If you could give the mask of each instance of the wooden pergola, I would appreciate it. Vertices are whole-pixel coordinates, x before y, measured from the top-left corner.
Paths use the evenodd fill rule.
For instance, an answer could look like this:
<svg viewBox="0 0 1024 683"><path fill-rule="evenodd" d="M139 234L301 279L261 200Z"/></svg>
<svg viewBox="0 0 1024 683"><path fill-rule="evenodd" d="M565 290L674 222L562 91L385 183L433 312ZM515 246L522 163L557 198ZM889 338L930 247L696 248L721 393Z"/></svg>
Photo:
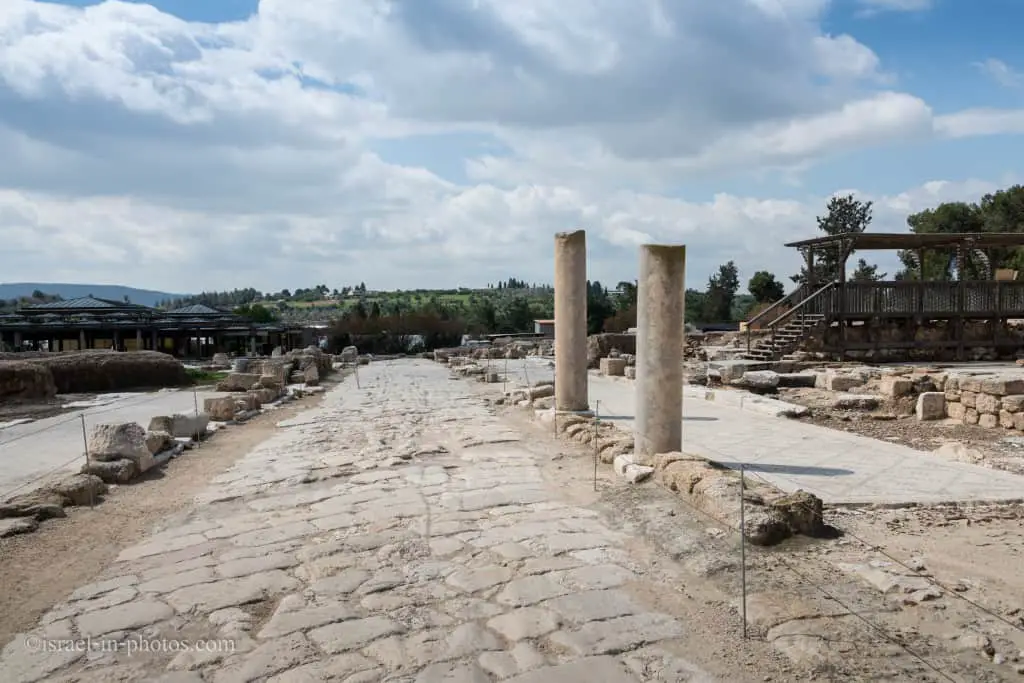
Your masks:
<svg viewBox="0 0 1024 683"><path fill-rule="evenodd" d="M924 280L925 252L938 250L950 252L956 257L957 280L962 279L964 267L973 252L990 252L994 249L1008 249L1024 247L1024 233L946 233L926 234L904 233L874 233L862 232L813 238L785 244L786 247L797 248L804 257L809 277L814 282L814 256L824 251L831 250L837 254L839 283L845 282L847 261L853 252L872 250L901 250L915 253L919 265L918 280ZM989 260L989 279L995 278Z"/></svg>
<svg viewBox="0 0 1024 683"><path fill-rule="evenodd" d="M774 332L802 315L823 321L827 328L838 326L838 337L828 350L842 357L849 350L877 349L883 343L876 339L869 344L849 344L846 332L850 324L881 325L901 320L919 325L952 325L951 335L943 339L917 339L899 344L913 349L955 347L957 358L963 359L965 346L994 346L1004 348L1014 342L1000 332L1009 319L1024 319L1024 282L1016 281L1014 272L1006 279L997 276L992 257L996 251L1024 247L1024 233L958 233L936 234L892 233L853 233L807 239L785 244L802 252L806 266L807 281L786 297L747 322ZM916 279L863 282L850 282L847 277L848 259L855 251L902 250L915 254L917 263ZM925 280L926 253L935 251L947 252L955 261L955 279ZM991 339L965 340L964 320L993 321ZM824 277L815 271L817 256L828 251L836 256L837 272ZM969 270L984 279L965 279Z"/></svg>

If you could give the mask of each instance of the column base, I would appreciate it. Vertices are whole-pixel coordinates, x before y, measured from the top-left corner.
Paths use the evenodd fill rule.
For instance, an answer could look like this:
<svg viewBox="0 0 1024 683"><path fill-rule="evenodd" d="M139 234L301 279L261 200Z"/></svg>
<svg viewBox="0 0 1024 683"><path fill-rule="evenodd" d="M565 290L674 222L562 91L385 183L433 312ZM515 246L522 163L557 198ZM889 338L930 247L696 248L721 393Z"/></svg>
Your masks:
<svg viewBox="0 0 1024 683"><path fill-rule="evenodd" d="M555 416L572 415L591 418L595 416L594 411L588 408L583 410L570 410L554 409Z"/></svg>

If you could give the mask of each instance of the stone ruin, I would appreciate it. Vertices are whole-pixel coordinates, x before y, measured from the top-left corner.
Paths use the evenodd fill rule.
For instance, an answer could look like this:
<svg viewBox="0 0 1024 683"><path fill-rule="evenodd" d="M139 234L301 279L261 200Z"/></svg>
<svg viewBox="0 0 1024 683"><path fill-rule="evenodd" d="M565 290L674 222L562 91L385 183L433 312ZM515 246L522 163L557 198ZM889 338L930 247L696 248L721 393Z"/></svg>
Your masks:
<svg viewBox="0 0 1024 683"><path fill-rule="evenodd" d="M238 359L232 372L217 384L216 390L222 392L245 393L239 397L206 398L204 402L204 410L213 420L226 422L259 410L262 406L285 396L289 384L300 384L306 387L318 386L321 379L333 370L334 357L311 345L303 350L290 352L266 359Z"/></svg>

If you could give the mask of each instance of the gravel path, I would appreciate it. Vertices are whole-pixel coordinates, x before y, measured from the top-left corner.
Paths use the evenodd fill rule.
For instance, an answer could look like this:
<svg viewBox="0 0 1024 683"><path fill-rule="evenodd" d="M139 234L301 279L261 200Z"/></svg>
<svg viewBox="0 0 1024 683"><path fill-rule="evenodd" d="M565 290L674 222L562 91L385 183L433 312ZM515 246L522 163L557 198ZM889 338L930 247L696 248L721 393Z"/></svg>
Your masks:
<svg viewBox="0 0 1024 683"><path fill-rule="evenodd" d="M480 682L510 680L519 683L623 683L635 681L705 681L711 678L680 655L680 644L694 626L652 608L646 597L664 592L646 566L625 550L628 538L606 526L595 511L569 503L543 480L538 456L521 442L522 434L491 413L466 383L450 381L445 367L422 362L377 363L360 370L361 391L348 382L329 393L320 406L282 424L283 428L215 479L188 513L168 519L164 529L124 551L104 574L44 615L36 629L16 637L0 654L1 681L214 681Z"/></svg>

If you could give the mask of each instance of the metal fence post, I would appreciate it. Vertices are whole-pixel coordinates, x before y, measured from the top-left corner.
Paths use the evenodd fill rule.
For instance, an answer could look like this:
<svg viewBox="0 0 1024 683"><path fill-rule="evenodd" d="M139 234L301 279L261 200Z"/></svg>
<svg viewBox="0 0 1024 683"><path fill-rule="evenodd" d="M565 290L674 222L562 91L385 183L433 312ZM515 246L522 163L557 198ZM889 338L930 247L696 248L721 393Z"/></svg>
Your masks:
<svg viewBox="0 0 1024 683"><path fill-rule="evenodd" d="M85 419L85 414L84 412L80 414L81 427L83 439L85 458L86 466L89 466L89 450L87 433ZM92 487L89 487L90 495L90 508L94 508L94 493Z"/></svg>
<svg viewBox="0 0 1024 683"><path fill-rule="evenodd" d="M741 595L742 617L742 630L744 639L748 638L747 617L747 585L745 553L746 540L745 517L745 466L740 463L740 538L741 560Z"/></svg>

